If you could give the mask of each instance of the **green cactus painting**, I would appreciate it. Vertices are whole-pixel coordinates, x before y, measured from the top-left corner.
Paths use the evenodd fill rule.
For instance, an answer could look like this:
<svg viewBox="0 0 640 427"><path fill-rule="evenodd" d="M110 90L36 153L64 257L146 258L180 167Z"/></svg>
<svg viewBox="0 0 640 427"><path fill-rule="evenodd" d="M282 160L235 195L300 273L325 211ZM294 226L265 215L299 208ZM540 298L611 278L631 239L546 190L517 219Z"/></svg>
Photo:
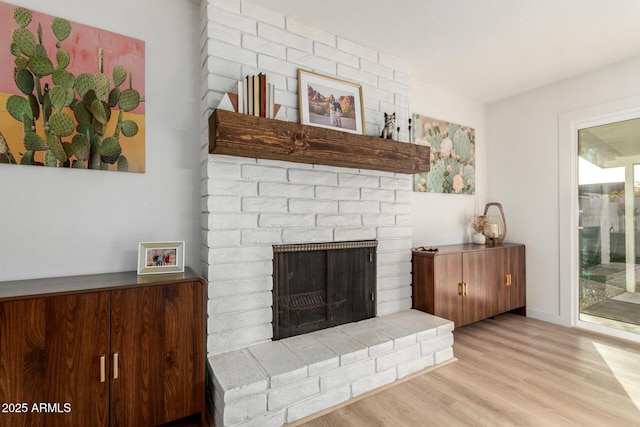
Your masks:
<svg viewBox="0 0 640 427"><path fill-rule="evenodd" d="M414 113L412 121L414 125L412 130L415 143L430 146L430 172L414 174L414 191L421 192L462 194L475 194L475 129L419 115Z"/></svg>
<svg viewBox="0 0 640 427"><path fill-rule="evenodd" d="M144 93L144 42L43 14L21 7L0 3L0 14L7 20L12 17L10 34L0 32L0 50L0 64L8 65L13 69L11 82L0 79L0 99L6 110L0 110L0 163L121 171L144 172L145 152ZM10 116L12 120L5 120L3 114ZM3 21L0 26L6 28Z"/></svg>

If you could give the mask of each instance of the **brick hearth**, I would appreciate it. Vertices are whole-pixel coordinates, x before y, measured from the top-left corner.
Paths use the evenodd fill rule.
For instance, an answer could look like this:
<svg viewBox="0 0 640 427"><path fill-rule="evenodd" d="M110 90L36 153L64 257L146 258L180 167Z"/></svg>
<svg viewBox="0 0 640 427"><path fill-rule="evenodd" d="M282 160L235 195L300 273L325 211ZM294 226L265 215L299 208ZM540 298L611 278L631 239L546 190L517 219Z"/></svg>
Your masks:
<svg viewBox="0 0 640 427"><path fill-rule="evenodd" d="M414 310L407 310L298 336L251 346L211 357L209 362L213 370L215 426L269 427L295 421L431 366L453 359L453 322Z"/></svg>

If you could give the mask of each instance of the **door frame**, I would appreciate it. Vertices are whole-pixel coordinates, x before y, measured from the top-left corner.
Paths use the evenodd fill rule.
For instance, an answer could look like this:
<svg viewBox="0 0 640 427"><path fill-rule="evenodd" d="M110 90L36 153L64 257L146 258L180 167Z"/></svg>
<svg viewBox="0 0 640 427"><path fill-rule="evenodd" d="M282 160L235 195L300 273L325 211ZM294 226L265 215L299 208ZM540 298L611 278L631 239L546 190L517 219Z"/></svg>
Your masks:
<svg viewBox="0 0 640 427"><path fill-rule="evenodd" d="M579 290L578 245L578 222L579 218L578 197L578 130L599 125L636 118L640 118L640 95L565 113L559 114L559 149L558 153L559 163L558 171L559 193L559 231L560 317L563 324L613 336L640 343L640 335L579 320L579 313L578 294Z"/></svg>

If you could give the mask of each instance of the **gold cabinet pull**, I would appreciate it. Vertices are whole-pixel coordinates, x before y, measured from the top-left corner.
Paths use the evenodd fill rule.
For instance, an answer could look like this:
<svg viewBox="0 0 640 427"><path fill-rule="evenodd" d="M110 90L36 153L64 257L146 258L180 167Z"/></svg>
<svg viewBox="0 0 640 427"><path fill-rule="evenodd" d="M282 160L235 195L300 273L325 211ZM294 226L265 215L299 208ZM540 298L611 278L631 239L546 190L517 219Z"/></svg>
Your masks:
<svg viewBox="0 0 640 427"><path fill-rule="evenodd" d="M118 379L119 373L119 355L118 353L114 353L113 356L113 379Z"/></svg>
<svg viewBox="0 0 640 427"><path fill-rule="evenodd" d="M460 296L464 296L468 295L467 287L467 283L465 282L460 282L458 285L458 292Z"/></svg>
<svg viewBox="0 0 640 427"><path fill-rule="evenodd" d="M509 272L509 274L505 274L505 286L511 286L512 284L512 276Z"/></svg>
<svg viewBox="0 0 640 427"><path fill-rule="evenodd" d="M105 355L101 355L100 358L100 382L102 383L106 381L106 357Z"/></svg>

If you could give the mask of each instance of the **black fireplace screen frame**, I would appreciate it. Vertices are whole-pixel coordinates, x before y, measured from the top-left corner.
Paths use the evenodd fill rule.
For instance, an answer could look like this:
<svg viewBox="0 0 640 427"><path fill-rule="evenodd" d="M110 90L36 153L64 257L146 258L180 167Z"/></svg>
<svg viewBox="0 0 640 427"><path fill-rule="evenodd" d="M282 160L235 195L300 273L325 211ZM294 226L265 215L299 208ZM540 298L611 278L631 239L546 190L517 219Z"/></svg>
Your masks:
<svg viewBox="0 0 640 427"><path fill-rule="evenodd" d="M299 244L273 245L273 339L277 340L376 316L377 240Z"/></svg>

